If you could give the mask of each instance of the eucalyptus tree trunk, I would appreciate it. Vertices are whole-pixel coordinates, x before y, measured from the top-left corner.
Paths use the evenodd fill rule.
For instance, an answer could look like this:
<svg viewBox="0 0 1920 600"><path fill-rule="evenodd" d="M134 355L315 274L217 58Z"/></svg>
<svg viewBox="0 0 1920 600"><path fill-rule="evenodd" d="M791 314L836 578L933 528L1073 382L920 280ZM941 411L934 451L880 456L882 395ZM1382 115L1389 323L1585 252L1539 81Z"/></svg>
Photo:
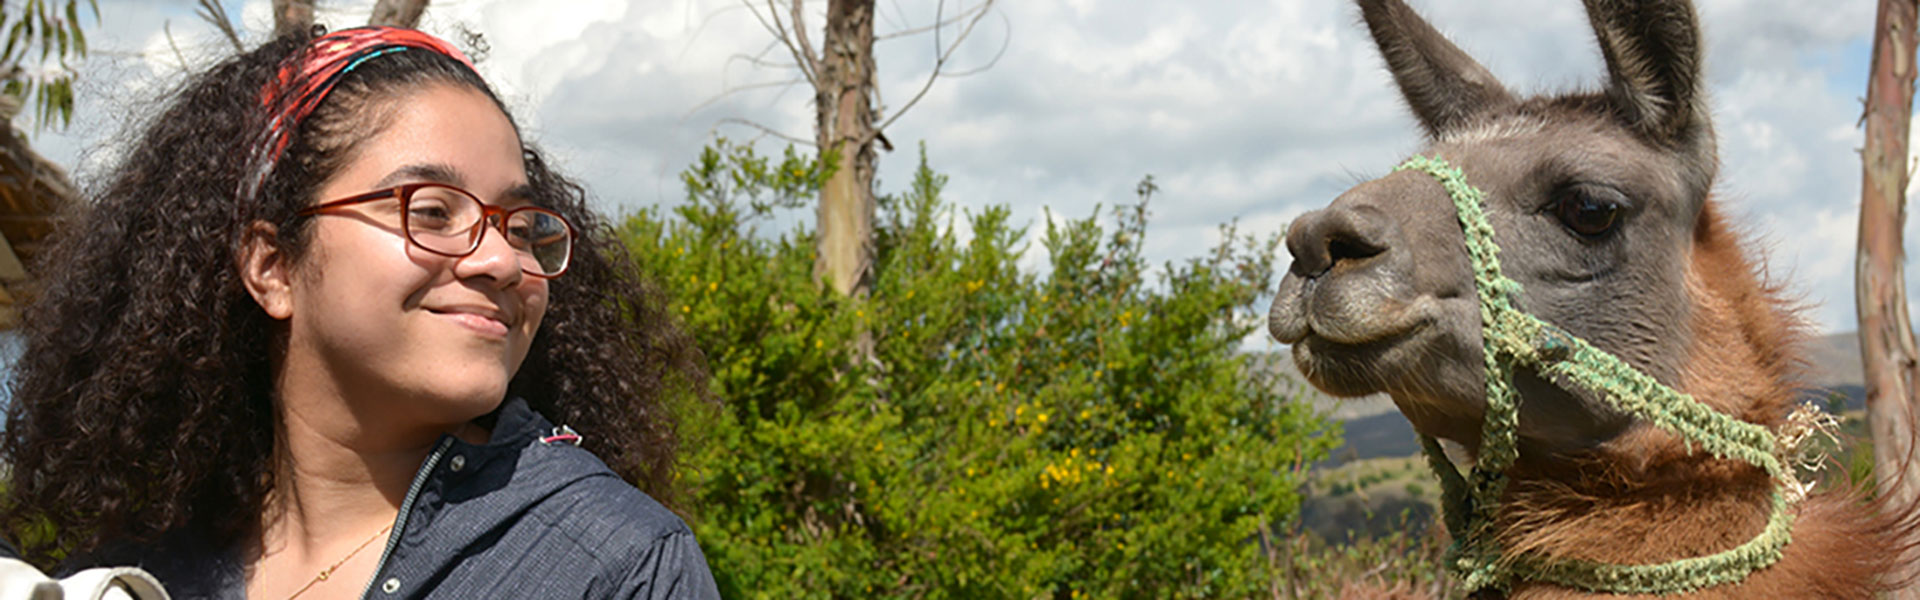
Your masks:
<svg viewBox="0 0 1920 600"><path fill-rule="evenodd" d="M1856 298L1869 424L1874 441L1875 474L1884 493L1892 495L1890 507L1907 507L1920 497L1920 470L1914 469L1915 394L1920 372L1905 296L1902 230L1905 220L1909 129L1914 95L1916 26L1920 26L1920 0L1879 0L1865 109L1866 139L1862 152L1863 178L1856 269ZM1902 599L1920 599L1920 587L1911 586L1890 596Z"/></svg>
<svg viewBox="0 0 1920 600"><path fill-rule="evenodd" d="M823 39L815 72L816 141L822 157L837 157L838 167L824 186L817 210L818 234L814 275L843 295L858 296L866 294L872 276L874 253L872 238L875 204L873 185L876 161L875 140L873 30L874 0L829 0Z"/></svg>
<svg viewBox="0 0 1920 600"><path fill-rule="evenodd" d="M272 0L272 10L274 18L273 38L278 38L309 30L314 24L314 0Z"/></svg>
<svg viewBox="0 0 1920 600"><path fill-rule="evenodd" d="M277 38L297 32L309 30L315 23L314 10L316 0L272 0L272 11L274 18L273 36ZM416 27L430 0L378 0L372 10L368 24L410 28Z"/></svg>
<svg viewBox="0 0 1920 600"><path fill-rule="evenodd" d="M415 28L430 0L379 0L373 8L369 22L370 25L378 25L408 28Z"/></svg>

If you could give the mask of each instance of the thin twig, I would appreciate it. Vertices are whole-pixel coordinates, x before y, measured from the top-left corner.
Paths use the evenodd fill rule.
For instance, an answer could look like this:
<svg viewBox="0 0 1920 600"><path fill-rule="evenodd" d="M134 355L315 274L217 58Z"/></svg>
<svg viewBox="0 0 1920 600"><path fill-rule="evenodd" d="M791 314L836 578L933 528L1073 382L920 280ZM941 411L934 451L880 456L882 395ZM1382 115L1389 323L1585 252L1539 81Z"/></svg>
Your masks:
<svg viewBox="0 0 1920 600"><path fill-rule="evenodd" d="M731 86L717 95L709 98L687 111L683 118L688 117L732 94L758 89L777 87L791 87L804 82L804 80L796 78L787 80L760 82L738 86Z"/></svg>
<svg viewBox="0 0 1920 600"><path fill-rule="evenodd" d="M184 55L180 50L176 43L175 39L170 30L170 20L163 21L163 32L167 40L169 46L172 50L182 69L186 69L188 64Z"/></svg>
<svg viewBox="0 0 1920 600"><path fill-rule="evenodd" d="M819 64L820 57L813 52L804 24L803 15L803 0L791 0L791 27L793 38L797 39L800 61L803 69L808 75L810 80L821 76ZM773 0L768 0L770 8Z"/></svg>
<svg viewBox="0 0 1920 600"><path fill-rule="evenodd" d="M932 31L953 25L976 15L975 13L983 11L992 5L993 1L988 1L956 14L945 20L938 20L933 24L917 27L904 29L875 36L876 42L888 40Z"/></svg>
<svg viewBox="0 0 1920 600"><path fill-rule="evenodd" d="M893 112L885 121L871 130L870 136L876 137L919 102L930 90L935 81L945 74L945 66L960 46L972 33L979 22L989 13L994 0L987 0L978 5L978 10L951 44L941 45L939 28L934 30L936 55L935 64L922 86L914 96L898 110ZM986 66L970 70L967 75L977 73L991 67L1004 55L1008 44L1004 40L1002 48Z"/></svg>
<svg viewBox="0 0 1920 600"><path fill-rule="evenodd" d="M815 141L795 137L778 131L756 122L740 118L729 117L720 120L718 124L734 124L749 127L760 131L765 134L785 140L792 143L808 146L816 146Z"/></svg>
<svg viewBox="0 0 1920 600"><path fill-rule="evenodd" d="M244 51L243 45L230 18L222 5L216 0L198 0L196 14L216 27L231 44L236 51ZM169 44L173 41L169 35ZM177 46L174 51L178 54ZM183 58L182 65L186 64Z"/></svg>

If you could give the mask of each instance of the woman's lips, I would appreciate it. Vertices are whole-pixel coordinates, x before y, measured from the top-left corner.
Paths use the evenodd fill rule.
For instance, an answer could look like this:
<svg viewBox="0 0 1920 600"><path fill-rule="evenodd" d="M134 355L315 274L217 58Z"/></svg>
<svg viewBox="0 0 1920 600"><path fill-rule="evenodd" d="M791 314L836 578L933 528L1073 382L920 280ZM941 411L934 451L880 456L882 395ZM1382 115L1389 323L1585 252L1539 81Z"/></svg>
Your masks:
<svg viewBox="0 0 1920 600"><path fill-rule="evenodd" d="M433 310L434 314L447 318L461 325L477 332L493 337L505 337L509 328L500 320L481 314L455 310L451 311Z"/></svg>

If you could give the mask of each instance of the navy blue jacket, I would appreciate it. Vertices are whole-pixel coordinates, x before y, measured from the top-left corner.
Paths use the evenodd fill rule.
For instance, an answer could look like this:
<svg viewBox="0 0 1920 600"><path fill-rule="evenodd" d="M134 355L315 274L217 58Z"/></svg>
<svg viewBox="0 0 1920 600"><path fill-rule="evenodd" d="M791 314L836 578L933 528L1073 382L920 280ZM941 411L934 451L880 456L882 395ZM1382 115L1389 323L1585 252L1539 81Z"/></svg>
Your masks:
<svg viewBox="0 0 1920 600"><path fill-rule="evenodd" d="M376 573L362 596L372 600L411 598L552 598L556 599L719 598L716 585L690 529L673 513L617 476L594 455L565 441L542 442L555 432L552 424L515 398L501 407L488 444L479 447L444 435L416 474ZM138 555L137 562L161 580L175 599L244 599L245 572L233 548L212 550L190 540L176 539Z"/></svg>

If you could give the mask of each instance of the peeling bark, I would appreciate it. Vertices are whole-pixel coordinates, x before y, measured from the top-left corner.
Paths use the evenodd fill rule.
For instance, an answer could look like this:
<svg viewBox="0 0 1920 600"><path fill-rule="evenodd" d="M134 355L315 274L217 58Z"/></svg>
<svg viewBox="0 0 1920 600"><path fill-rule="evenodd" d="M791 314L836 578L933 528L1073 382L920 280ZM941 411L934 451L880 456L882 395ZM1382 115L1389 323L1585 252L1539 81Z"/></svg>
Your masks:
<svg viewBox="0 0 1920 600"><path fill-rule="evenodd" d="M873 183L877 158L874 146L875 137L873 34L874 0L830 0L816 78L816 141L824 156L830 148L838 155L839 167L825 184L818 210L818 238L816 248L815 276L843 295L860 296L867 292L872 274L874 255L872 238L875 203Z"/></svg>
<svg viewBox="0 0 1920 600"><path fill-rule="evenodd" d="M1863 177L1856 269L1856 300L1870 430L1873 436L1875 473L1884 492L1893 496L1891 506L1905 507L1920 497L1920 470L1913 469L1917 458L1914 454L1916 383L1920 381L1916 350L1905 295L1902 229L1905 219L1909 123L1914 97L1916 25L1920 25L1920 0L1881 0L1878 5L1872 63L1865 107L1866 142L1862 151ZM1889 597L1920 600L1920 587L1911 585Z"/></svg>

